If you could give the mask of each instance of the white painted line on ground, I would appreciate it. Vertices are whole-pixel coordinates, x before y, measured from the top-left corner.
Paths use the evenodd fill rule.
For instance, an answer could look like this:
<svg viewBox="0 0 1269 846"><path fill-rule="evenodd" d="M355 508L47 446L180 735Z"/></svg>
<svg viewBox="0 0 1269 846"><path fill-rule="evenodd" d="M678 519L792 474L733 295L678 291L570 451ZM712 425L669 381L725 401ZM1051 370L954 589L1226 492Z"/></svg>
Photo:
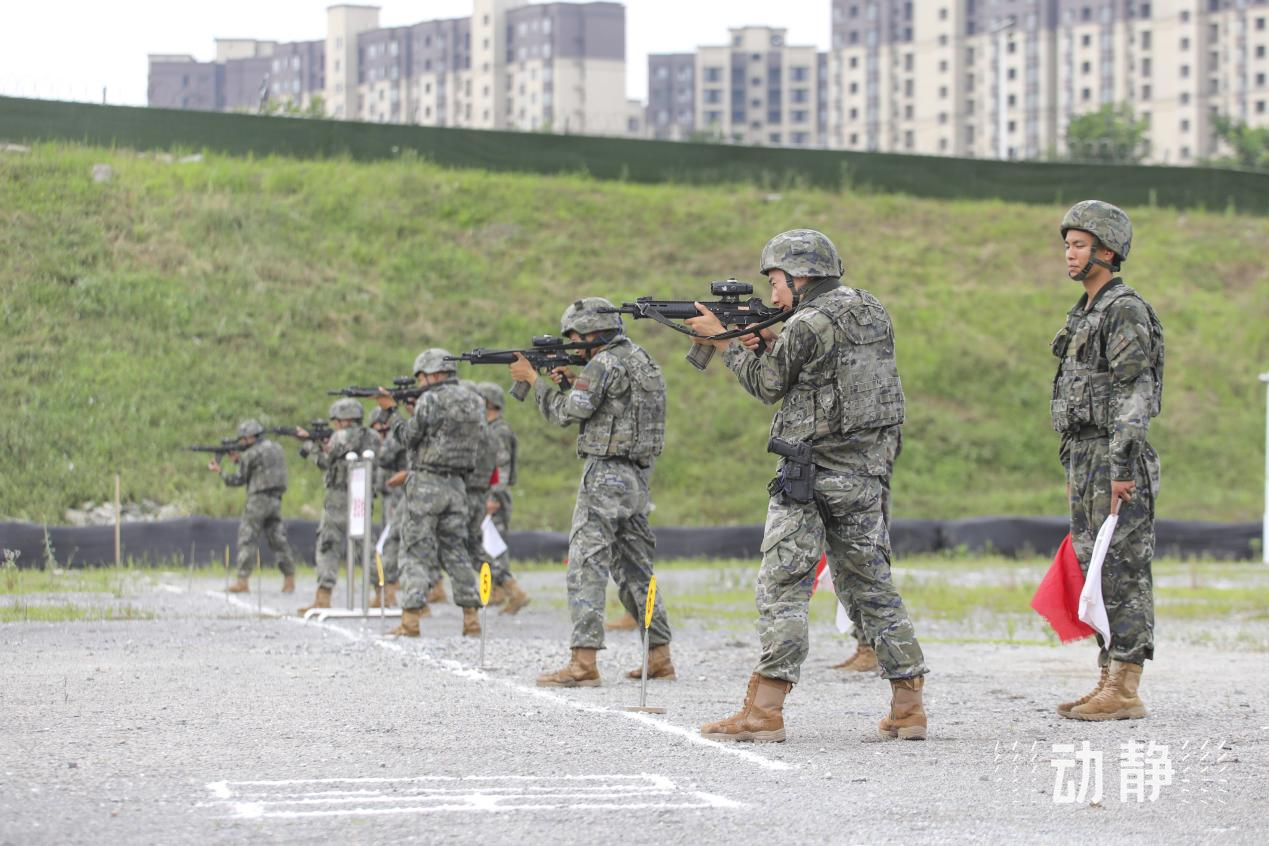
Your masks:
<svg viewBox="0 0 1269 846"><path fill-rule="evenodd" d="M161 583L157 586L159 590L162 590L170 593L181 594L185 593L185 589L178 586L165 583Z"/></svg>
<svg viewBox="0 0 1269 846"><path fill-rule="evenodd" d="M704 738L694 729L678 726L645 713L631 712L577 701L557 693L550 689L526 686L509 679L495 678L478 669L466 666L455 660L436 658L418 649L406 649L401 641L385 639L377 634L351 630L337 626L322 626L322 631L335 632L355 642L370 642L383 649L412 656L424 664L459 677L475 681L497 683L525 695L547 700L582 712L621 717L693 744L745 760L766 769L778 771L796 769L795 765L768 758L739 745L719 742ZM231 604L253 613L261 613L303 625L304 620L284 614L267 606L259 608L234 596L218 591L207 590L206 595L216 598L225 597Z"/></svg>
<svg viewBox="0 0 1269 846"><path fill-rule="evenodd" d="M415 814L573 810L651 810L740 809L745 804L716 794L678 788L670 778L653 774L630 775L492 776L463 776L378 777L331 779L294 779L271 781L220 781L206 784L216 801L208 804L227 807L236 818L297 818ZM384 790L330 791L328 796L304 788L331 784L382 785Z"/></svg>

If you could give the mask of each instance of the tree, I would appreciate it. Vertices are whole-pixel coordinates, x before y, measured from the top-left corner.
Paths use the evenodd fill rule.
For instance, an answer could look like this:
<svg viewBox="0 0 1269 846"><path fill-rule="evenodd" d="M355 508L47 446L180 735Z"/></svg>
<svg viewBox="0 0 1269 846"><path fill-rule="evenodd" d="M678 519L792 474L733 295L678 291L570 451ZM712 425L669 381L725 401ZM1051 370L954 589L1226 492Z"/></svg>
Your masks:
<svg viewBox="0 0 1269 846"><path fill-rule="evenodd" d="M1233 151L1233 156L1215 160L1219 163L1235 165L1251 169L1269 170L1269 127L1250 127L1246 123L1218 114L1213 120L1213 127L1215 131Z"/></svg>
<svg viewBox="0 0 1269 846"><path fill-rule="evenodd" d="M1073 118L1067 126L1066 143L1069 158L1073 160L1112 163L1138 163L1148 154L1149 146L1146 136L1148 125L1145 120L1138 120L1134 115L1130 105L1125 104L1106 104L1096 111Z"/></svg>

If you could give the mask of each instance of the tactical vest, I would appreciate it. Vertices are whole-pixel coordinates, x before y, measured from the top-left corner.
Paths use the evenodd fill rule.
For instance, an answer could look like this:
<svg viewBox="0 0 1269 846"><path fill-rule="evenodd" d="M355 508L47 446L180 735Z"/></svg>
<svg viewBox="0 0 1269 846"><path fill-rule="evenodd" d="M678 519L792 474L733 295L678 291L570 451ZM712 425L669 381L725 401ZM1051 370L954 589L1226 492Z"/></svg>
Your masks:
<svg viewBox="0 0 1269 846"><path fill-rule="evenodd" d="M581 423L577 444L579 456L621 457L648 462L661 453L664 442L666 399L665 381L659 367L646 351L627 340L606 349L597 354L608 369L624 371L630 391L623 396L606 395L591 417Z"/></svg>
<svg viewBox="0 0 1269 846"><path fill-rule="evenodd" d="M416 448L414 468L452 471L467 474L476 467L478 450L485 425L485 403L479 395L461 386L455 380L437 384L419 398L419 408L431 411L435 424Z"/></svg>
<svg viewBox="0 0 1269 846"><path fill-rule="evenodd" d="M771 436L794 441L808 441L901 424L905 417L904 394L896 363L893 327L885 309L874 296L863 290L843 286L828 292L805 304L800 310L817 312L828 318L833 328L833 347L816 360L804 363L796 382L788 391L772 423Z"/></svg>
<svg viewBox="0 0 1269 846"><path fill-rule="evenodd" d="M1075 432L1087 426L1108 429L1111 423L1111 377L1102 330L1108 308L1115 301L1124 296L1134 297L1146 307L1150 323L1151 349L1151 368L1154 380L1154 394L1151 404L1150 417L1157 416L1161 411L1164 359L1164 346L1162 326L1153 308L1133 289L1122 283L1104 291L1087 312L1077 310L1069 314L1065 325L1052 342L1052 352L1059 360L1052 391L1051 416L1054 429L1060 433Z"/></svg>
<svg viewBox="0 0 1269 846"><path fill-rule="evenodd" d="M243 456L243 461L251 465L251 474L248 480L248 493L281 492L287 488L287 472L284 449L278 444L268 440L261 440L253 444Z"/></svg>

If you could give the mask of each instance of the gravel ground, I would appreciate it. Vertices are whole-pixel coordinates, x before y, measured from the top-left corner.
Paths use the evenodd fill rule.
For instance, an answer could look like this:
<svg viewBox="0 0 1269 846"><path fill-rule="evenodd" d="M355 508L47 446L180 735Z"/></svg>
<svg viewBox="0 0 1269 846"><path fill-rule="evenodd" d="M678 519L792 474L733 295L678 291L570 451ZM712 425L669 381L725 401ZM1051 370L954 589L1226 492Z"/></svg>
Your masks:
<svg viewBox="0 0 1269 846"><path fill-rule="evenodd" d="M885 682L828 669L850 646L828 627L814 629L811 657L785 708L788 743L734 746L702 742L694 728L738 707L756 648L751 629L674 619L679 681L651 683L648 701L669 711L656 717L622 711L638 702L638 683L618 679L641 655L634 633L614 633L600 660L603 688L548 692L533 687L534 675L564 662L568 630L560 572L534 572L521 579L538 600L513 619L490 614L487 669L477 670L478 641L459 638L459 610L441 605L418 641L383 640L379 620L308 623L284 616L311 594L283 597L269 574L259 615L256 595L226 599L218 579L174 576L139 586L127 600L155 618L127 621L0 625L6 660L0 672L0 709L9 724L0 744L0 843L445 842L661 843L802 842L1179 842L1261 843L1269 805L1269 685L1263 655L1160 637L1159 658L1146 669L1142 691L1151 719L1104 724L1061 721L1052 706L1092 685L1094 652L1087 644L1062 647L961 643L945 630L927 646L929 742L878 742L872 734L889 698ZM1053 744L1086 742L1104 757L1102 802L1054 803ZM1153 802L1120 801L1120 744L1132 740L1167 744L1174 774ZM661 576L667 595L705 575L670 569Z"/></svg>

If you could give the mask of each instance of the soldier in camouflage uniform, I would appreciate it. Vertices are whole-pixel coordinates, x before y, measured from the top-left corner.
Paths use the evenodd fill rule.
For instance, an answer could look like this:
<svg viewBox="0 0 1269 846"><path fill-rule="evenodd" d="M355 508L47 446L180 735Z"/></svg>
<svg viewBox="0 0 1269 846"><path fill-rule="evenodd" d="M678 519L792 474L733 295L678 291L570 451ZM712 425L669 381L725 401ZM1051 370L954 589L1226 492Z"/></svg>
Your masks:
<svg viewBox="0 0 1269 846"><path fill-rule="evenodd" d="M313 608L329 608L339 569L345 559L348 540L348 514L349 508L348 485L349 463L345 459L346 453L353 452L360 456L365 450L378 451L382 443L374 432L361 425L365 410L355 399L343 398L333 403L330 409L330 422L334 433L325 445L319 446L309 437L306 430L298 428L297 433L302 439L300 455L323 471L325 491L323 513L317 532L316 554L317 588L314 603L299 610L301 615Z"/></svg>
<svg viewBox="0 0 1269 846"><path fill-rule="evenodd" d="M497 442L486 424L479 436L476 452L476 465L465 481L467 508L467 536L468 552L474 571L478 574L484 562L490 564L492 574L494 564L483 545L483 522L487 512L486 505L492 484L492 478L497 467ZM482 420L487 420L484 399L474 381L460 379L459 386L480 397Z"/></svg>
<svg viewBox="0 0 1269 846"><path fill-rule="evenodd" d="M376 455L376 488L382 498L386 537L384 539L381 557L384 575L384 592L381 596L377 583L371 607L378 607L382 601L388 607L396 607L399 582L399 565L400 529L403 516L404 487L408 474L408 452L390 432L391 413L377 408L371 419L371 426L383 441Z"/></svg>
<svg viewBox="0 0 1269 846"><path fill-rule="evenodd" d="M261 534L265 538L284 577L282 593L294 593L295 552L289 544L281 514L281 500L287 486L287 472L284 452L278 444L262 437L264 429L256 420L245 420L238 426L237 435L244 452L229 454L237 463L235 470L221 477L227 486L247 486L247 495L238 531L237 554L238 573L236 581L227 590L232 593L249 592L249 579L254 567L254 553ZM207 466L209 470L221 474L221 467L214 457Z"/></svg>
<svg viewBox="0 0 1269 846"><path fill-rule="evenodd" d="M1121 209L1099 200L1078 203L1065 214L1061 226L1069 277L1085 288L1051 347L1058 361L1051 406L1052 423L1061 437L1060 456L1066 472L1073 544L1081 568L1087 573L1097 532L1110 513L1117 513L1118 521L1103 565L1102 591L1111 632L1109 644L1098 634L1100 678L1095 688L1087 696L1057 706L1060 716L1083 720L1136 719L1148 715L1137 691L1145 659L1154 658L1152 564L1155 540L1154 515L1161 474L1158 455L1147 440L1149 421L1161 411L1164 355L1163 328L1151 305L1115 275L1128 256L1132 238L1131 221Z"/></svg>
<svg viewBox="0 0 1269 846"><path fill-rule="evenodd" d="M503 389L493 382L482 382L477 387L486 404L487 421L496 446L496 457L498 481L489 491L486 509L504 541L508 538L509 525L512 509L512 496L509 488L517 482L517 438L502 413L505 401ZM501 614L515 614L531 600L510 573L509 552L505 550L492 564L494 584L503 590L506 602Z"/></svg>
<svg viewBox="0 0 1269 846"><path fill-rule="evenodd" d="M595 656L604 646L604 611L606 586L610 573L627 612L642 621L656 542L648 521L650 501L649 481L654 462L664 443L665 385L661 370L649 354L623 334L620 315L598 311L613 305L600 297L588 297L571 304L561 318L561 333L575 341L585 340L597 345L583 352L589 361L575 380L565 367L551 373L556 382L565 374L573 381L568 392L555 391L522 356L510 369L513 379L534 384L537 406L546 420L560 426L578 425L577 454L585 461L571 527L567 577L568 599L573 625L570 661L564 668L538 677L538 686L558 687L597 686L601 683ZM661 596L657 593L649 637L649 678L672 679L676 677L670 654L671 633ZM627 676L638 679L641 668L635 668Z"/></svg>
<svg viewBox="0 0 1269 846"><path fill-rule="evenodd" d="M395 413L390 424L393 437L411 454L411 468L405 487L405 502L400 563L402 586L402 621L392 634L409 637L419 637L419 620L427 606L427 593L443 568L450 576L455 603L463 609L463 635L480 636L478 610L480 606L476 578L468 551L466 479L476 467L478 447L486 429L483 398L458 384L455 364L444 349L434 348L422 352L415 360L413 372L420 386L426 386L409 418ZM384 390L377 400L382 409L395 411L395 400Z"/></svg>
<svg viewBox="0 0 1269 846"><path fill-rule="evenodd" d="M892 689L891 713L878 725L881 736L923 740L927 729L921 694L926 666L907 611L891 580L889 539L883 509L884 479L889 473L904 416L904 398L894 355L894 335L889 315L877 299L865 291L841 285L842 266L836 248L826 236L815 230L793 230L774 237L763 250L760 271L769 276L775 304L794 311L777 340L771 333L766 354L756 355L757 340L751 334L749 344L711 339L724 329L709 311L687 323L699 336L692 340L725 349L725 361L745 390L766 403L782 402L772 424L772 440L811 446L811 467L781 460L780 475L772 484L756 593L762 651L740 712L727 719L701 727L702 735L719 740L784 741L783 703L808 652L808 608L816 565L825 548L838 597L859 612L862 628ZM813 484L803 482L812 466L815 474Z"/></svg>

